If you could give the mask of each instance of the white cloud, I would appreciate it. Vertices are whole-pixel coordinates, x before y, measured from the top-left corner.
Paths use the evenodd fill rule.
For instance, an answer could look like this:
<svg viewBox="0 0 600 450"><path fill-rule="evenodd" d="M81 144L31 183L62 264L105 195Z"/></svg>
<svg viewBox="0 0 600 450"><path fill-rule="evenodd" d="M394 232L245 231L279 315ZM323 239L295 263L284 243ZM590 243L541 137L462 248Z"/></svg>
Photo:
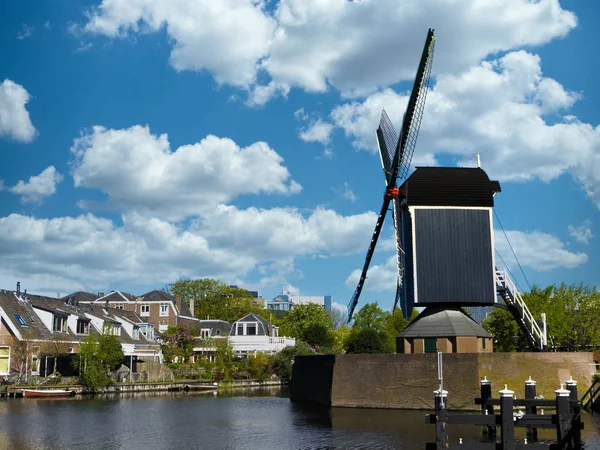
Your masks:
<svg viewBox="0 0 600 450"><path fill-rule="evenodd" d="M56 184L60 183L63 179L63 176L58 172L54 166L49 166L38 175L30 177L28 183L21 180L14 186L8 189L10 192L21 196L21 203L41 203L45 197L53 195L56 191Z"/></svg>
<svg viewBox="0 0 600 450"><path fill-rule="evenodd" d="M573 225L569 225L568 228L569 234L577 241L584 244L588 244L593 237L594 236L591 230L591 220L585 220L581 225L577 226Z"/></svg>
<svg viewBox="0 0 600 450"><path fill-rule="evenodd" d="M364 286L364 291L381 292L393 291L395 292L397 284L397 259L395 255L388 258L383 265L371 265L367 273L367 277ZM355 289L358 283L362 269L356 269L348 276L345 283L348 288Z"/></svg>
<svg viewBox="0 0 600 450"><path fill-rule="evenodd" d="M572 252L566 249L564 244L560 239L553 235L544 232L536 231L527 232L519 231L506 231L508 238L522 266L526 266L538 271L545 271L560 268L572 269L588 262L588 257L585 253L579 252ZM495 246L505 262L511 268L517 265L506 239L498 233L496 233Z"/></svg>
<svg viewBox="0 0 600 450"><path fill-rule="evenodd" d="M182 146L172 151L166 134L158 136L151 134L148 127L135 126L128 129L114 130L96 126L76 140L71 150L75 157L73 175L76 187L88 187L102 189L108 196L108 205L126 210L132 210L156 213L175 219L200 214L208 208L220 203L226 202L241 194L293 194L301 191L301 186L291 179L289 171L283 164L283 158L263 142L258 142L242 149L230 139L209 135L198 143ZM81 202L82 207L94 206L89 202Z"/></svg>
<svg viewBox="0 0 600 450"><path fill-rule="evenodd" d="M18 40L23 40L29 37L34 33L35 29L34 27L31 27L25 24L23 24L20 31L18 32L16 36Z"/></svg>
<svg viewBox="0 0 600 450"><path fill-rule="evenodd" d="M33 141L37 134L37 132L30 119L29 113L25 107L29 100L30 96L24 87L10 80L6 79L0 83L0 137L7 136L15 140L25 142L29 142Z"/></svg>
<svg viewBox="0 0 600 450"><path fill-rule="evenodd" d="M172 0L168 2L161 0L103 0L100 6L89 13L89 22L84 26L85 31L99 33L112 37L122 37L131 32L155 32L164 29L174 43L170 58L171 65L177 70L210 71L218 82L244 87L248 86L254 82L258 63L268 52L276 24L264 11L265 3L261 1L249 0Z"/></svg>
<svg viewBox="0 0 600 450"><path fill-rule="evenodd" d="M197 226L214 245L231 249L236 252L249 253L261 260L274 260L284 258L292 254L317 254L322 252L340 255L364 251L364 244L369 239L377 216L372 212L349 216L343 216L332 210L317 208L306 218L297 209L287 208L259 209L254 207L242 210L233 206L219 205L197 221Z"/></svg>
<svg viewBox="0 0 600 450"><path fill-rule="evenodd" d="M165 283L184 277L208 277L227 280L237 280L257 268L261 274L261 285L283 285L290 277L299 278L303 275L294 266L294 257L324 252L333 255L362 251L364 243L370 234L375 217L372 213L355 216L341 216L330 210L317 209L306 217L295 210L241 210L228 206L220 206L214 214L185 226L133 213L126 214L121 217L123 225L119 226L110 220L88 214L77 217L60 217L52 219L41 219L15 214L0 219L0 251L4 262L0 277L7 280L28 279L38 289L51 287L55 279L57 288L61 289L65 286L96 290L129 282L136 285Z"/></svg>
<svg viewBox="0 0 600 450"><path fill-rule="evenodd" d="M549 122L546 115L572 106L581 95L569 91L554 80L543 77L539 57L523 51L510 53L495 61L483 62L460 74L454 75L440 75L428 96L418 143L413 161L417 165L434 165L436 154L445 153L456 155L459 165L474 165L473 152L480 152L483 167L491 177L503 181L523 181L535 178L548 182L565 173L571 173L584 187L595 202L600 205L600 127L580 122L570 115ZM376 149L374 133L383 106L398 127L408 99L406 95L387 89L371 96L362 102L352 102L335 107L330 115L331 121L353 139L356 148Z"/></svg>
<svg viewBox="0 0 600 450"><path fill-rule="evenodd" d="M436 27L439 40L434 71L458 72L492 54L525 46L540 45L567 34L577 23L576 15L561 8L557 0L510 0L471 2L428 0L417 2L400 2L393 0L366 2L306 0L281 0L272 12L268 10L268 2L253 0L234 1L188 0L173 0L167 3L161 0L103 0L99 7L88 12L88 22L82 29L115 38L134 33L156 32L163 29L174 44L170 59L172 66L179 70L209 70L219 83L227 83L250 90L249 103L260 105L279 92L287 92L290 87L298 87L311 92L323 92L331 85L346 95L367 94L401 81L412 79L427 28L432 25ZM266 74L264 83L256 86L257 74Z"/></svg>
<svg viewBox="0 0 600 450"><path fill-rule="evenodd" d="M332 189L336 195L353 203L356 202L357 198L353 191L348 182L344 182L343 186L338 188L332 188Z"/></svg>
<svg viewBox="0 0 600 450"><path fill-rule="evenodd" d="M330 136L334 126L319 119L310 124L307 128L300 130L299 136L302 141L309 142L318 142L324 145L328 144L330 140Z"/></svg>

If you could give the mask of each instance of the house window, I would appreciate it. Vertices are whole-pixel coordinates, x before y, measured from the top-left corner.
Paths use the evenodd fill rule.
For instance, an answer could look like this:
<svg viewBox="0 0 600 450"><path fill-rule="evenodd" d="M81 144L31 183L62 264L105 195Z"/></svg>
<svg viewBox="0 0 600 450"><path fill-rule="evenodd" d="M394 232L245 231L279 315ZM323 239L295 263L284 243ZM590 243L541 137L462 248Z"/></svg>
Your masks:
<svg viewBox="0 0 600 450"><path fill-rule="evenodd" d="M62 316L54 315L53 324L53 332L67 332L67 318L66 316Z"/></svg>
<svg viewBox="0 0 600 450"><path fill-rule="evenodd" d="M114 324L112 327L112 332L111 334L115 336L120 336L121 334L121 326L119 325Z"/></svg>
<svg viewBox="0 0 600 450"><path fill-rule="evenodd" d="M76 333L79 334L88 334L89 332L89 321L79 319L77 320L77 324Z"/></svg>
<svg viewBox="0 0 600 450"><path fill-rule="evenodd" d="M139 328L134 328L133 331L133 339L138 340L139 340Z"/></svg>
<svg viewBox="0 0 600 450"><path fill-rule="evenodd" d="M430 353L437 352L437 339L435 338L425 338L424 341L424 352L426 353Z"/></svg>
<svg viewBox="0 0 600 450"><path fill-rule="evenodd" d="M221 334L221 330L217 329L216 331L215 329L215 335L220 335Z"/></svg>
<svg viewBox="0 0 600 450"><path fill-rule="evenodd" d="M118 305L117 306L116 304L115 309L122 310L124 309L124 306L120 304Z"/></svg>
<svg viewBox="0 0 600 450"><path fill-rule="evenodd" d="M29 315L28 318L31 323L34 323L34 321L33 317Z"/></svg>
<svg viewBox="0 0 600 450"><path fill-rule="evenodd" d="M159 332L163 332L168 330L168 322L160 322L159 325Z"/></svg>
<svg viewBox="0 0 600 450"><path fill-rule="evenodd" d="M240 336L244 335L243 330L243 324L238 324L237 327L237 335Z"/></svg>
<svg viewBox="0 0 600 450"><path fill-rule="evenodd" d="M22 317L22 316L15 314L15 317L21 326L27 327L27 323L26 322Z"/></svg>
<svg viewBox="0 0 600 450"><path fill-rule="evenodd" d="M10 351L9 347L0 347L0 374L3 375L8 375L9 371L9 361Z"/></svg>
<svg viewBox="0 0 600 450"><path fill-rule="evenodd" d="M247 325L246 332L247 335L251 335L253 336L257 334L257 327L255 323L253 323Z"/></svg>
<svg viewBox="0 0 600 450"><path fill-rule="evenodd" d="M168 316L169 314L169 304L167 303L165 303L160 305L160 316Z"/></svg>
<svg viewBox="0 0 600 450"><path fill-rule="evenodd" d="M203 339L209 337L210 337L211 334L210 329L201 329L201 336Z"/></svg>
<svg viewBox="0 0 600 450"><path fill-rule="evenodd" d="M142 304L141 307L141 316L149 316L150 314L150 305L148 304Z"/></svg>
<svg viewBox="0 0 600 450"><path fill-rule="evenodd" d="M486 339L484 338L482 338L482 349L485 350L486 350Z"/></svg>

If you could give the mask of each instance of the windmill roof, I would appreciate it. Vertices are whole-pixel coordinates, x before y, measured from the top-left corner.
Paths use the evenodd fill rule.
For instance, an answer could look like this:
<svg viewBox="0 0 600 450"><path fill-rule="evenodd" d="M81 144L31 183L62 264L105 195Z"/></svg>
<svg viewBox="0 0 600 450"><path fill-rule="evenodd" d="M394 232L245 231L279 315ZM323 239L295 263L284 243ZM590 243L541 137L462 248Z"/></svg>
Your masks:
<svg viewBox="0 0 600 450"><path fill-rule="evenodd" d="M414 173L404 182L403 187L406 191L406 201L409 206L470 206L493 207L493 195L501 190L499 182L490 180L485 171L479 168L433 167L417 167Z"/></svg>
<svg viewBox="0 0 600 450"><path fill-rule="evenodd" d="M411 337L415 338L438 337L468 336L483 337L490 338L491 336L485 329L466 314L460 308L450 309L445 309L429 307L424 311L404 330L398 335L401 337Z"/></svg>

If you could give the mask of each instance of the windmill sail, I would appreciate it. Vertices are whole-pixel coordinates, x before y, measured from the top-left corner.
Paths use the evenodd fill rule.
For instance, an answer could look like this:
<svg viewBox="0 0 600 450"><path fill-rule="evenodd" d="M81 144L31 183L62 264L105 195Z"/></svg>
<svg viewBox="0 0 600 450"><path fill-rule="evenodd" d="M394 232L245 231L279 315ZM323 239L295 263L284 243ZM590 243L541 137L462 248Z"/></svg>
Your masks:
<svg viewBox="0 0 600 450"><path fill-rule="evenodd" d="M382 205L381 211L377 220L376 226L372 236L371 242L370 242L362 272L361 273L358 284L348 306L348 323L351 319L354 311L363 288L367 273L376 244L378 240L389 205L390 199L386 197Z"/></svg>
<svg viewBox="0 0 600 450"><path fill-rule="evenodd" d="M392 184L391 176L392 174L392 169L391 165L394 158L394 152L397 150L398 136L385 110L383 108L380 120L379 126L377 130L377 139L382 166L386 177L386 185Z"/></svg>
<svg viewBox="0 0 600 450"><path fill-rule="evenodd" d="M399 205L396 201L398 192L397 185L398 174L403 179L407 175L414 150L422 117L431 71L434 46L434 29L429 29L406 111L404 115L399 139L387 114L383 109L376 135L383 169L385 173L387 190L384 196L384 200L368 250L358 284L348 306L348 323L351 320L366 279L369 266L386 216L390 201L394 198L394 223L398 256L398 281L394 309L402 293L403 261L401 245L401 236L399 226Z"/></svg>

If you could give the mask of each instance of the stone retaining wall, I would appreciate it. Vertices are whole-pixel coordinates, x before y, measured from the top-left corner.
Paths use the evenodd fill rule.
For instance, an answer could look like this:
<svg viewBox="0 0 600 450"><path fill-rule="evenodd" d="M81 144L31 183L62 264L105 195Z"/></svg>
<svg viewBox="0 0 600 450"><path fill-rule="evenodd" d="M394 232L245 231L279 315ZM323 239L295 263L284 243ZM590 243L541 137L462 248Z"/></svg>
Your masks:
<svg viewBox="0 0 600 450"><path fill-rule="evenodd" d="M433 391L438 388L437 354L382 354L378 355L328 355L296 358L294 366L290 393L292 400L305 400L333 406L412 409L433 409ZM450 409L477 409L473 399L479 396L479 382L485 375L491 382L494 397L506 384L520 397L524 397L524 381L530 376L537 381L537 393L547 398L554 398L554 390L571 376L579 382L579 392L583 394L591 383L591 376L595 369L593 353L497 353L443 354L444 380L444 389L448 391Z"/></svg>

